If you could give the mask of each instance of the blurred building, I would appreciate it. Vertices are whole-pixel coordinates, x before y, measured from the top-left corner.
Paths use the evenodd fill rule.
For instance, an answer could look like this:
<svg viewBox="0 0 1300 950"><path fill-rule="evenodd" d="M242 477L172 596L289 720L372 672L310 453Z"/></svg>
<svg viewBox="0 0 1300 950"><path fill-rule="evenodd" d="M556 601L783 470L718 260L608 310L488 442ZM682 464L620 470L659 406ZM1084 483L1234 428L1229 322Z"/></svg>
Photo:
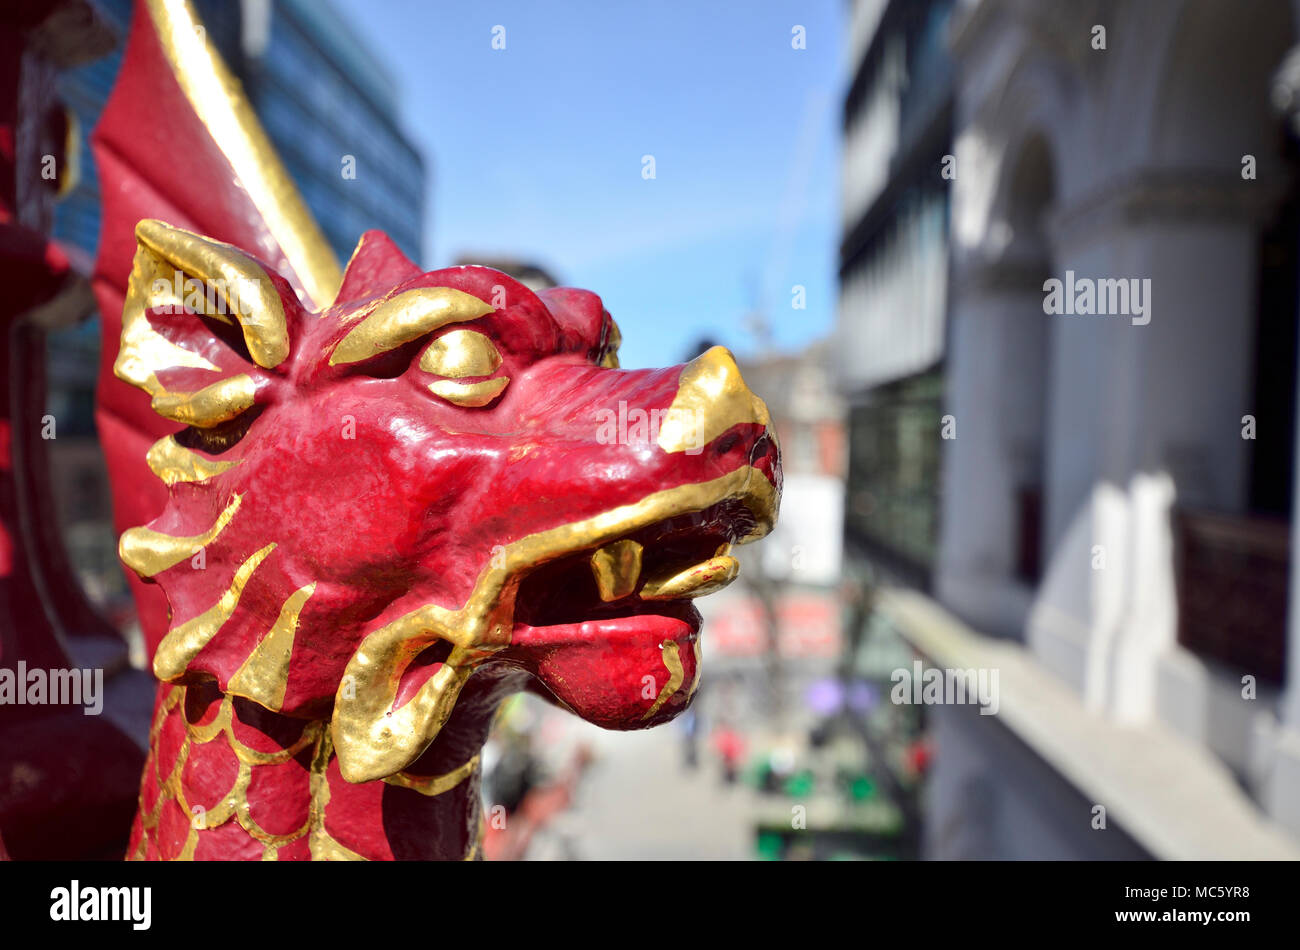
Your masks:
<svg viewBox="0 0 1300 950"><path fill-rule="evenodd" d="M100 202L98 177L89 142L89 137L110 93L120 67L132 16L133 0L93 0L93 5L107 25L116 34L117 42L111 52L83 66L63 71L58 78L58 95L73 117L78 143L76 184L57 206L53 234L69 251L77 265L89 274L97 248L100 223ZM240 36L240 5L219 0L200 0L195 5L202 18L209 37L232 69L241 75Z"/></svg>
<svg viewBox="0 0 1300 950"><path fill-rule="evenodd" d="M943 176L944 156L951 153L951 66L943 46L952 0L901 3L865 0L854 5L851 22L851 78L844 109L843 236L840 253L841 287L833 373L848 402L849 455L845 534L851 557L871 560L916 583L927 585L933 571L936 555L939 493L939 450L933 438L941 412L948 262L949 183Z"/></svg>
<svg viewBox="0 0 1300 950"><path fill-rule="evenodd" d="M790 662L791 691L801 676L791 671L801 663L821 675L827 660L837 657L843 646L836 590L843 564L842 531L846 445L843 401L835 389L830 371L833 349L825 339L792 353L774 353L741 360L740 367L748 387L762 394L781 448L783 480L780 518L762 544L739 547L732 552L742 565L736 586L699 603L706 618L706 649L722 658L751 658L774 653ZM691 358L714 344L706 339L684 357Z"/></svg>
<svg viewBox="0 0 1300 950"><path fill-rule="evenodd" d="M1268 1L1158 0L1137 4L961 0L949 5L860 0L854 7L854 77L846 111L846 242L838 349L856 412L939 366L938 395L897 441L854 419L846 537L867 536L869 556L886 568L901 545L924 570L899 570L877 600L882 613L936 668L998 671L998 712L983 716L976 705L935 705L929 710L935 743L926 819L926 853L939 858L1296 857L1300 852L1300 602L1290 558L1296 413L1297 154L1295 133L1276 106L1300 100L1279 69L1299 38L1300 11ZM933 264L940 303L913 276L934 251L917 239L910 255L881 252L854 266L858 220L908 174L906 102L951 102L951 149L937 137L916 159L916 193L947 192L946 262ZM881 489L896 463L933 485L901 521L931 545L909 544ZM911 24L943 16L934 67ZM906 227L907 202L895 202L884 235ZM1079 305L1052 313L1052 279ZM871 495L864 510L856 506L860 483Z"/></svg>
<svg viewBox="0 0 1300 950"><path fill-rule="evenodd" d="M385 231L411 260L418 262L424 257L421 239L427 183L422 157L397 124L398 98L396 84L384 65L384 51L367 49L329 3L318 0L243 0L241 44L248 95L296 184L340 259L346 261L364 230L375 228Z"/></svg>
<svg viewBox="0 0 1300 950"><path fill-rule="evenodd" d="M752 554L762 559L762 574L769 579L818 587L832 586L840 579L842 563L841 524L844 508L846 451L844 402L833 384L832 368L834 349L825 339L796 352L744 360L741 368L746 382L755 392L762 392L781 446L783 475L782 515L770 536Z"/></svg>
<svg viewBox="0 0 1300 950"><path fill-rule="evenodd" d="M272 142L341 262L348 259L361 233L370 228L384 229L413 261L422 259L423 213L427 184L422 157L397 125L398 95L379 52L366 49L328 3L302 0L194 0L209 39L241 81ZM92 418L99 351L97 317L88 314L88 322L49 336L49 410L57 422L57 437L50 444L54 489L71 558L93 598L103 606L129 608L129 598L117 557L107 480ZM100 194L89 138L116 79L130 25L133 0L94 0L95 6L119 40L111 54L59 75L58 92L72 117L79 144L76 183L57 206L53 235L65 246L79 271L88 276L96 253L100 223Z"/></svg>
<svg viewBox="0 0 1300 950"><path fill-rule="evenodd" d="M328 2L300 0L194 0L208 36L242 84L267 133L340 260L348 259L361 233L370 228L385 230L408 256L418 262L422 257L422 232L427 183L422 156L397 124L398 93L380 52L366 49ZM133 0L94 0L122 41L111 54L60 76L59 94L75 117L81 141L79 182L56 213L55 237L93 258L99 230L99 191L88 139L116 78L131 17Z"/></svg>

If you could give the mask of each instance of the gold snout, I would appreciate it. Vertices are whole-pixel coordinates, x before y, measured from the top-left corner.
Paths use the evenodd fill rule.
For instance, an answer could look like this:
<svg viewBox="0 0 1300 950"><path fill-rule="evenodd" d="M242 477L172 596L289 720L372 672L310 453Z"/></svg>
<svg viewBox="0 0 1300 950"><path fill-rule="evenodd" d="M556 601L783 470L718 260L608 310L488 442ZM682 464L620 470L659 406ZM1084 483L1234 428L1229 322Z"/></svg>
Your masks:
<svg viewBox="0 0 1300 950"><path fill-rule="evenodd" d="M714 346L683 367L677 393L659 429L658 444L664 451L697 454L707 445L735 425L749 423L765 426L775 445L776 438L766 404L747 387L730 351L721 346Z"/></svg>

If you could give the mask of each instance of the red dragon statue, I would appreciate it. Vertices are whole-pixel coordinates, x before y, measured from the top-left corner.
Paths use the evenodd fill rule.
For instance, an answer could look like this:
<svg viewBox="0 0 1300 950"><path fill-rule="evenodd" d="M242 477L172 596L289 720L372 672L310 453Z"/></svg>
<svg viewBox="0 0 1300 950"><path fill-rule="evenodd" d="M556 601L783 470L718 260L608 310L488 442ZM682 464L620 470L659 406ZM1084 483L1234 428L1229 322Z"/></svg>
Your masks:
<svg viewBox="0 0 1300 950"><path fill-rule="evenodd" d="M729 548L770 531L780 501L780 457L765 405L746 388L728 352L717 347L683 367L619 370L618 329L593 293L561 287L537 294L498 271L471 266L422 273L380 232L364 234L342 276L233 79L210 48L185 0L139 0L120 78L94 137L104 196L104 226L94 280L106 334L98 418L112 477L121 558L130 569L159 690L130 858L311 859L475 858L480 850L479 753L500 700L529 688L588 720L616 730L656 726L686 709L698 684L700 617L690 600L726 585L738 570ZM610 418L646 419L650 424L611 437Z"/></svg>

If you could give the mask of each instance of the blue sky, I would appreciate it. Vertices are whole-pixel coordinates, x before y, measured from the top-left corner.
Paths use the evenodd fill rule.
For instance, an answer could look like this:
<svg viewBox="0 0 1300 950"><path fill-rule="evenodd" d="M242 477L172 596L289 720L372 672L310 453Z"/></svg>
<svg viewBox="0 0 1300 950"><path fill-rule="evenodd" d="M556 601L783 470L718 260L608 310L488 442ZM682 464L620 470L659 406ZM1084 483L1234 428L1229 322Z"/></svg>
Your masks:
<svg viewBox="0 0 1300 950"><path fill-rule="evenodd" d="M674 364L697 339L707 336L747 356L757 348L744 316L759 307L770 323L776 348L796 348L830 332L835 300L844 7L841 1L728 3L514 2L451 3L334 0L366 45L381 57L401 88L403 126L429 162L433 188L426 215L424 267L446 266L462 255L511 255L540 262L564 283L598 292L624 332L623 365L632 367ZM806 310L791 308L793 284L806 287ZM794 25L806 27L807 49L791 49ZM654 155L656 179L642 179L643 155ZM492 29L504 26L506 49L492 49Z"/></svg>

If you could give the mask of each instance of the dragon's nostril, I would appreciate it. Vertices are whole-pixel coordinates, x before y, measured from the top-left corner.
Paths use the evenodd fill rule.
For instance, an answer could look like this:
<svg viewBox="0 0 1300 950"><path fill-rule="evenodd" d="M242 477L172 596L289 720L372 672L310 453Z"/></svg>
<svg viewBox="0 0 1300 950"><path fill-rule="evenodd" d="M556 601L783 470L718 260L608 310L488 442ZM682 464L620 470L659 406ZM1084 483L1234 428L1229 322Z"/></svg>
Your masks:
<svg viewBox="0 0 1300 950"><path fill-rule="evenodd" d="M778 457L779 447L774 429L769 426L753 443L750 453L750 460L751 464L766 456Z"/></svg>

